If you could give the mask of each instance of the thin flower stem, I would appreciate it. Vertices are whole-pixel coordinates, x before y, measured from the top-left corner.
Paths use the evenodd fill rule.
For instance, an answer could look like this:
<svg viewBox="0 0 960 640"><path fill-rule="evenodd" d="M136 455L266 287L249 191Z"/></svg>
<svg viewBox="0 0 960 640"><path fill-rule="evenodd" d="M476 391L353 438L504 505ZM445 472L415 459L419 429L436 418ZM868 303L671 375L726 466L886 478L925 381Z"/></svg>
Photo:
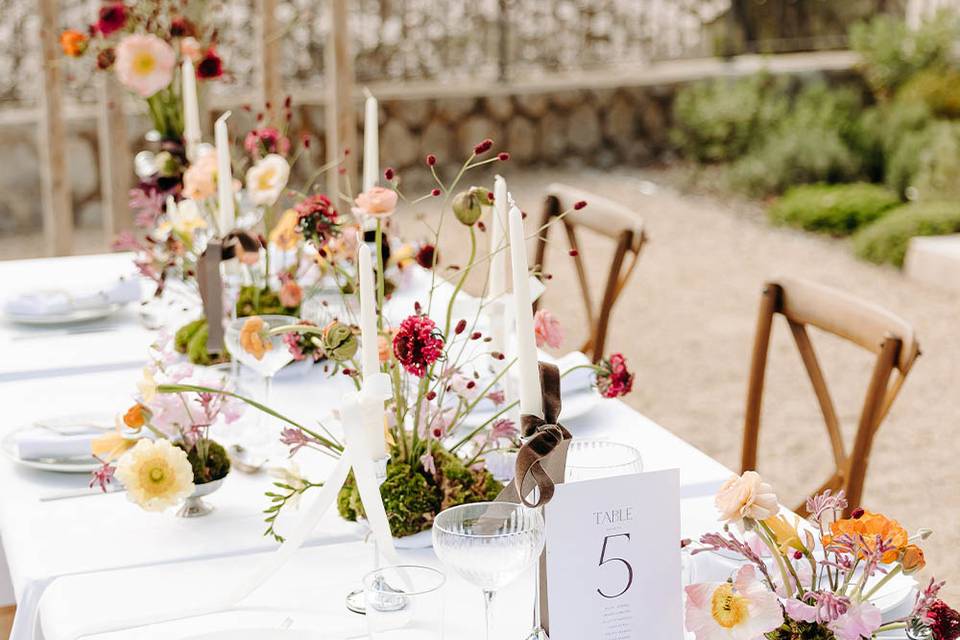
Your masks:
<svg viewBox="0 0 960 640"><path fill-rule="evenodd" d="M459 448L465 444L491 424L498 418L515 407L519 406L519 399L507 405L493 415L469 433L463 438L451 447L449 449L450 453L455 453Z"/></svg>
<svg viewBox="0 0 960 640"><path fill-rule="evenodd" d="M862 596L861 600L868 600L877 591L890 581L894 577L902 573L903 568L902 565L897 565L894 569L890 571L866 592Z"/></svg>
<svg viewBox="0 0 960 640"><path fill-rule="evenodd" d="M376 222L375 241L377 268L377 317L378 331L383 331L383 316L385 284L384 266L382 246L383 242L382 221L378 218Z"/></svg>
<svg viewBox="0 0 960 640"><path fill-rule="evenodd" d="M776 562L783 584L784 591L788 596L792 596L793 590L790 586L790 582L787 569L786 569L783 556L775 542L775 538L767 525L761 521L756 521L758 535L770 551L772 556Z"/></svg>

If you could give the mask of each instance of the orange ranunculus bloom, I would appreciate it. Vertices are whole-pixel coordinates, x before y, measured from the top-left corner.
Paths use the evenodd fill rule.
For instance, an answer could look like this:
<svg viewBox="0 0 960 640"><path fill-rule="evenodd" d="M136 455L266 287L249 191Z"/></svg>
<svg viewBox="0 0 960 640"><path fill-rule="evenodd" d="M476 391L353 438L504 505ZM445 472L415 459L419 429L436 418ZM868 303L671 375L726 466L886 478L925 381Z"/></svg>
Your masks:
<svg viewBox="0 0 960 640"><path fill-rule="evenodd" d="M240 331L239 341L242 348L248 353L254 356L257 360L261 360L266 352L272 349L273 345L270 341L266 339L263 333L264 323L263 319L257 316L252 316L246 320Z"/></svg>
<svg viewBox="0 0 960 640"><path fill-rule="evenodd" d="M909 574L922 570L925 566L925 558L923 550L918 546L914 544L909 544L903 548L900 558L904 573Z"/></svg>
<svg viewBox="0 0 960 640"><path fill-rule="evenodd" d="M853 536L863 536L864 544L871 548L876 544L876 539L878 535L890 548L883 555L881 560L885 563L891 563L897 560L902 549L907 546L909 537L905 529L895 520L890 519L881 514L865 511L861 517L838 520L832 523L830 529L832 534L824 536L823 541L824 546L831 544L834 538L846 534Z"/></svg>
<svg viewBox="0 0 960 640"><path fill-rule="evenodd" d="M69 29L62 32L60 36L60 44L65 54L71 57L79 57L85 52L88 42L88 36L81 32Z"/></svg>
<svg viewBox="0 0 960 640"><path fill-rule="evenodd" d="M145 407L139 403L130 407L123 417L123 421L126 426L132 429L138 430L146 423Z"/></svg>

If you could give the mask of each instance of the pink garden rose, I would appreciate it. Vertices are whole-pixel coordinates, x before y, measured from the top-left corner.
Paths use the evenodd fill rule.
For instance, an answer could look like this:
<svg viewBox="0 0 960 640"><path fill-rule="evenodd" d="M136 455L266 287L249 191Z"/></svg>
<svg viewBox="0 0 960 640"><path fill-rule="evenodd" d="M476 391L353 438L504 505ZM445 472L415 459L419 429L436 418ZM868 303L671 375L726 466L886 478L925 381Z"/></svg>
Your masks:
<svg viewBox="0 0 960 640"><path fill-rule="evenodd" d="M170 85L176 63L176 54L169 44L156 36L149 34L133 34L122 39L116 48L115 68L119 81L126 87L144 98L148 98Z"/></svg>
<svg viewBox="0 0 960 640"><path fill-rule="evenodd" d="M534 329L537 346L541 348L545 345L554 348L559 348L563 342L564 336L564 331L558 318L551 312L545 309L539 309L534 316Z"/></svg>
<svg viewBox="0 0 960 640"><path fill-rule="evenodd" d="M722 485L715 498L715 503L721 518L724 522L742 523L744 518L748 518L759 521L764 520L776 514L779 509L778 499L771 486L762 480L759 474L754 471L747 471L741 476L731 478Z"/></svg>
<svg viewBox="0 0 960 640"><path fill-rule="evenodd" d="M398 200L398 194L393 190L378 186L374 186L368 190L358 195L355 200L355 206L352 213L368 215L375 217L387 217L394 213Z"/></svg>

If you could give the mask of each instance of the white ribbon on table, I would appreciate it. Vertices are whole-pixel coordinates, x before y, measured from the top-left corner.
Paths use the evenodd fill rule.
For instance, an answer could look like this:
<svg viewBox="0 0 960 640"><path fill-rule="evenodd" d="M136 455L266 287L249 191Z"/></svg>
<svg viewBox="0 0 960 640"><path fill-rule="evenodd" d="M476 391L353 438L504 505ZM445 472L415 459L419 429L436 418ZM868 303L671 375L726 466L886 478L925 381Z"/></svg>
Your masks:
<svg viewBox="0 0 960 640"><path fill-rule="evenodd" d="M372 534L377 542L377 549L393 564L400 564L390 531L387 515L380 494L369 438L375 421L382 428L384 398L391 396L389 376L379 373L365 380L361 391L346 398L341 409L345 438L344 452L309 509L305 512L284 542L243 582L227 596L174 613L160 613L146 616L132 617L107 623L92 623L80 626L69 636L74 640L93 635L118 631L218 613L239 608L240 603L265 583L290 560L306 541L324 515L335 503L338 494L352 469ZM41 605L38 601L34 626L34 638L38 637L36 625ZM374 404L381 407L380 411L369 410Z"/></svg>

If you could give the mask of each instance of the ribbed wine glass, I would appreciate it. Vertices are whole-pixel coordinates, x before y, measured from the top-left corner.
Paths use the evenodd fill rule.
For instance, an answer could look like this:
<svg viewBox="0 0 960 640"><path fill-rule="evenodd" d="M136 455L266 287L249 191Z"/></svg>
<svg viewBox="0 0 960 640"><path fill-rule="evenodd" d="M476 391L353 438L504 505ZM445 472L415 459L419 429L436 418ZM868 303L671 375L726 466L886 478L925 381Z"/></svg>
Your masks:
<svg viewBox="0 0 960 640"><path fill-rule="evenodd" d="M437 515L433 525L433 546L440 560L450 569L482 590L484 598L486 638L490 640L491 619L491 605L497 590L511 583L538 560L544 545L544 522L539 512L517 504L502 502L485 502L462 505L448 509Z"/></svg>
<svg viewBox="0 0 960 640"><path fill-rule="evenodd" d="M617 442L603 440L573 439L568 447L565 470L565 482L571 482L612 477L643 472L643 464L640 452L631 446Z"/></svg>

